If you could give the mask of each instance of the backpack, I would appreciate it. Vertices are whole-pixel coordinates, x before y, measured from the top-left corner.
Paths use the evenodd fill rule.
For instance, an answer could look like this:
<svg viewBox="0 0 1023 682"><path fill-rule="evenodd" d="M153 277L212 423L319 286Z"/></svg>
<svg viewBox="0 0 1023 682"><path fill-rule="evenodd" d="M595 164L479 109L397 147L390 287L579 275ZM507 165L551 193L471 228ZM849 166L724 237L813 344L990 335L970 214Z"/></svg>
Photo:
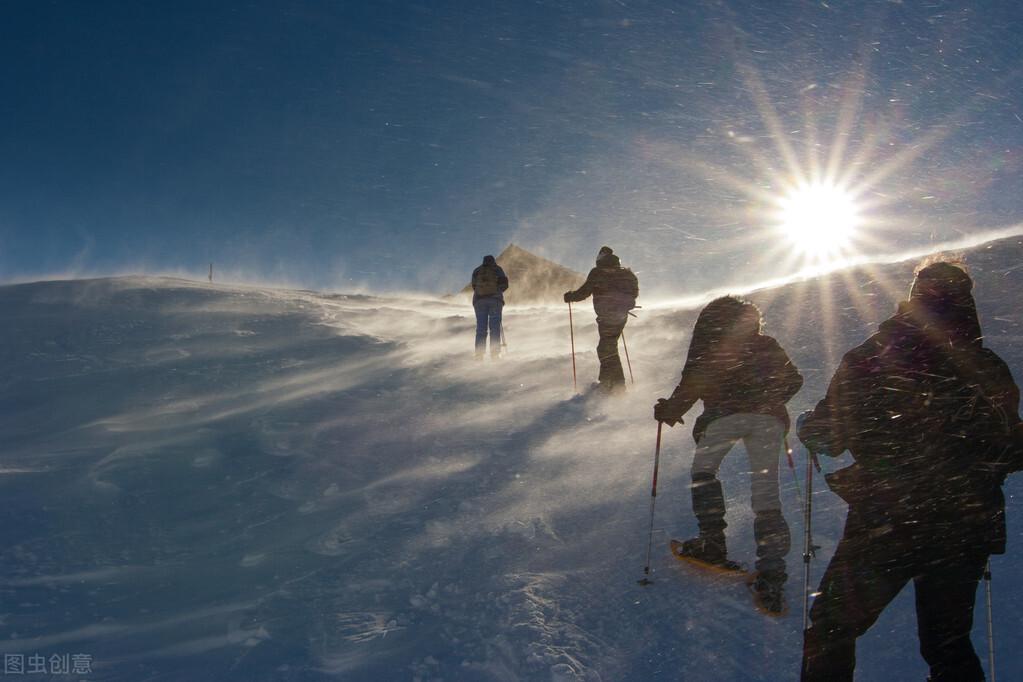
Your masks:
<svg viewBox="0 0 1023 682"><path fill-rule="evenodd" d="M474 274L472 284L474 291L477 296L492 296L499 293L499 276L496 267L486 265L478 268Z"/></svg>
<svg viewBox="0 0 1023 682"><path fill-rule="evenodd" d="M606 283L607 295L623 308L629 310L635 308L635 302L638 295L638 279L630 269L619 267L608 274Z"/></svg>
<svg viewBox="0 0 1023 682"><path fill-rule="evenodd" d="M882 373L867 381L874 386L862 395L861 412L854 420L862 424L872 445L859 448L861 455L870 457L824 475L828 487L847 503L885 518L893 514L913 518L915 523L954 519L965 521L968 514L977 514L984 524L1007 472L1018 467L1009 418L994 400L986 395L980 381L966 379L947 365L925 375L903 377L903 385Z"/></svg>
<svg viewBox="0 0 1023 682"><path fill-rule="evenodd" d="M630 297L632 301L633 307L639 292L638 283L638 279L631 269L627 268L622 268L619 274L619 287L622 293Z"/></svg>
<svg viewBox="0 0 1023 682"><path fill-rule="evenodd" d="M950 474L994 473L1006 466L1013 457L1014 444L1010 417L1000 405L987 393L984 378L980 373L968 380L957 373L935 383L929 402L939 415L933 423L936 430L928 448L928 454L939 467L948 467Z"/></svg>
<svg viewBox="0 0 1023 682"><path fill-rule="evenodd" d="M887 462L886 468L907 483L914 480L940 484L947 494L964 491L989 482L997 467L1009 457L1013 442L1009 417L988 391L997 390L997 386L990 386L995 368L983 351L968 356L929 352L923 352L924 357L903 357L896 368L886 367L874 377L872 390L866 395L863 405L871 414L873 441L895 446L901 455Z"/></svg>

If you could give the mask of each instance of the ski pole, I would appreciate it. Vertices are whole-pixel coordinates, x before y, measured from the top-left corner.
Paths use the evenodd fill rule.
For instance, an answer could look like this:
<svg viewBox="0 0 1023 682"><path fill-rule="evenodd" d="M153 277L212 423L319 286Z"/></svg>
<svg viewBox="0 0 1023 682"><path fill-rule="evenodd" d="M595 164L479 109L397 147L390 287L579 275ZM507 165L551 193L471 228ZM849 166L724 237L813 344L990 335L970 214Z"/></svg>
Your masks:
<svg viewBox="0 0 1023 682"><path fill-rule="evenodd" d="M648 544L646 555L646 563L644 569L644 577L637 582L641 585L648 585L653 582L649 579L651 552L655 510L656 495L662 430L663 422L658 421L652 486L651 496Z"/></svg>
<svg viewBox="0 0 1023 682"><path fill-rule="evenodd" d="M626 358L630 376L631 382L633 385L635 382L628 350L623 329L621 333L621 338Z"/></svg>
<svg viewBox="0 0 1023 682"><path fill-rule="evenodd" d="M990 564L990 560L988 560L985 567L983 575L985 582L987 617L988 652L989 672L990 682L996 682L994 637L992 603L992 577Z"/></svg>
<svg viewBox="0 0 1023 682"><path fill-rule="evenodd" d="M507 351L507 347L506 336L505 331L503 325L503 317L500 324L501 346L502 350Z"/></svg>
<svg viewBox="0 0 1023 682"><path fill-rule="evenodd" d="M568 302L569 317L570 325L571 356L572 358L573 384L575 392L578 393L577 378L576 365L574 347L574 326L572 316L572 307L571 302Z"/></svg>
<svg viewBox="0 0 1023 682"><path fill-rule="evenodd" d="M804 547L803 558L804 564L803 599L803 631L808 630L809 620L810 567L810 561L814 554L814 547L812 543L812 532L811 528L812 516L812 490L813 470L814 466L819 466L815 453L807 447L806 493L804 511Z"/></svg>

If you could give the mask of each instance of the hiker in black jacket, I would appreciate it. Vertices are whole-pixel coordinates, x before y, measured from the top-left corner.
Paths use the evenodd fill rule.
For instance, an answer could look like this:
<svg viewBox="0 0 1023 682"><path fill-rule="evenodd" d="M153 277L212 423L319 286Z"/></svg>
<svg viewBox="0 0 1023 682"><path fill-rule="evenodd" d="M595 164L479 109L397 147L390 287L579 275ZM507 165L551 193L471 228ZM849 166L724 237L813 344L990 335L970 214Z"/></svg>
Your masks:
<svg viewBox="0 0 1023 682"><path fill-rule="evenodd" d="M856 463L826 476L830 487L850 504L843 535L823 577L810 613L811 625L804 634L802 681L840 682L853 680L856 638L866 632L909 580L914 582L921 654L930 667L930 682L975 682L985 678L970 638L976 589L990 554L1005 551L1004 499L1001 488L1007 474L1021 467L1019 391L1006 364L984 345L969 274L955 264L939 262L919 270L907 300L899 304L896 314L881 324L877 333L845 355L822 401L799 420L798 436L810 451L835 456L848 449Z"/></svg>
<svg viewBox="0 0 1023 682"><path fill-rule="evenodd" d="M565 302L579 302L592 295L599 336L597 352L600 363L599 380L601 389L608 394L625 390L624 372L618 352L618 339L622 334L628 318L629 311L633 309L638 295L638 280L630 269L622 267L619 260L610 247L602 246L598 253L595 267L591 269L584 284L579 289L564 293Z"/></svg>
<svg viewBox="0 0 1023 682"><path fill-rule="evenodd" d="M785 558L790 548L790 532L781 510L778 483L779 460L790 423L785 404L799 391L804 380L776 340L761 333L762 321L760 310L752 303L729 295L710 302L701 312L696 322L680 383L669 398L659 400L654 409L654 418L673 427L698 400L703 400L704 410L695 423L693 436L697 444L692 466L692 504L699 527L699 536L682 543L679 555L713 566L729 567L725 538L725 500L717 473L723 459L738 441L742 440L750 461L754 531L757 547L757 577L754 586L760 605L775 616L784 612L783 588L787 578Z"/></svg>
<svg viewBox="0 0 1023 682"><path fill-rule="evenodd" d="M509 281L505 273L492 255L485 255L482 264L472 272L471 285L473 289L473 304L476 316L475 360L482 360L486 351L488 331L489 329L491 357L496 360L500 357L502 326L502 313L504 302L503 294L509 286Z"/></svg>

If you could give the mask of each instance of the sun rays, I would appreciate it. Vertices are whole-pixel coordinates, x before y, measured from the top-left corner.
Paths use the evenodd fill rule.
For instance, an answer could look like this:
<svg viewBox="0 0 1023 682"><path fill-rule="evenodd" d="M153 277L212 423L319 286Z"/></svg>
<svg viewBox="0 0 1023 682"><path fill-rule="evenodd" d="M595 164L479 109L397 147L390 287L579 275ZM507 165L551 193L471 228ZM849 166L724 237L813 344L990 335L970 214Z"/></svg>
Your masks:
<svg viewBox="0 0 1023 682"><path fill-rule="evenodd" d="M759 120L759 132L752 120L721 130L722 149L715 159L686 157L682 162L736 198L710 208L720 224L744 226L721 241L721 251L750 254L728 277L734 282L763 280L763 273L819 279L797 289L797 296L774 323L790 329L798 326L798 317L811 309L819 312L821 333L833 339L838 325L871 325L878 295L895 302L905 296L905 282L888 281L866 261L882 259L896 251L905 232L920 229L920 218L910 210L922 193L915 178L918 160L948 136L951 125L923 127L913 140L903 138L896 119L867 107L869 55L857 62L861 65L840 84L808 84L784 97L787 104L796 96L799 106L779 109L751 60L735 53L738 69ZM873 276L870 287L860 291L844 268L859 264ZM827 348L828 361L836 359L841 348Z"/></svg>
<svg viewBox="0 0 1023 682"><path fill-rule="evenodd" d="M652 258L677 258L685 267L681 287L664 295L701 300L712 294L764 292L761 298L776 296L765 289L782 282L813 279L794 289L799 296L787 297L769 324L798 327L794 319L811 309L820 315L820 333L851 328L869 330L878 320L874 311L893 307L907 295L908 281L870 263L889 263L948 248L962 239L1007 233L1004 221L977 206L986 177L969 145L969 133L1000 101L985 93L1018 87L1023 67L1000 74L995 87L951 97L924 88L924 83L907 75L904 81L890 78L884 62L886 52L870 31L883 25L883 13L864 24L864 40L849 42L853 52L838 70L793 49L789 62L771 65L776 46L743 31L744 22L725 8L718 49L722 76L702 84L717 95L713 107L677 96L680 113L664 119L665 127L607 143L626 142L635 161L622 176L626 189L632 176L643 174L644 189L614 196L637 214L635 230L648 230ZM620 220L610 229L626 234L618 211L612 214ZM646 228L644 216L657 226Z"/></svg>

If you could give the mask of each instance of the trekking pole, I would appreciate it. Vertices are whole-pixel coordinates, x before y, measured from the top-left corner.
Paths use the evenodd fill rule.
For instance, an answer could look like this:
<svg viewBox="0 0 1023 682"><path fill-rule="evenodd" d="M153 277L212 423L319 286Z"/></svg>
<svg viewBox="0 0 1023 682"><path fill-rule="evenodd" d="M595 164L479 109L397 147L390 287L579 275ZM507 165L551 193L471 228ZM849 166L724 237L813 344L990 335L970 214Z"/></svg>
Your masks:
<svg viewBox="0 0 1023 682"><path fill-rule="evenodd" d="M637 582L641 585L648 585L653 582L649 579L650 569L650 562L654 524L655 507L661 443L661 438L663 422L658 421L652 487L651 496L648 544L646 555L646 563L644 569L644 577Z"/></svg>
<svg viewBox="0 0 1023 682"><path fill-rule="evenodd" d="M811 528L812 516L812 490L813 468L820 466L815 453L807 447L806 493L804 511L804 547L803 558L804 564L803 599L803 631L808 630L809 616L810 569L810 562L815 552L815 548L812 542L812 532Z"/></svg>
<svg viewBox="0 0 1023 682"><path fill-rule="evenodd" d="M573 384L575 392L578 393L577 378L574 345L574 326L572 316L572 307L571 302L568 302L570 329L571 352L573 377Z"/></svg>
<svg viewBox="0 0 1023 682"><path fill-rule="evenodd" d="M505 331L503 325L503 318L500 324L500 328L501 342L500 344L503 351L507 353L507 347L506 336Z"/></svg>
<svg viewBox="0 0 1023 682"><path fill-rule="evenodd" d="M994 637L992 603L992 577L990 564L990 560L988 560L985 567L983 576L985 584L987 615L988 655L990 682L996 682Z"/></svg>
<svg viewBox="0 0 1023 682"><path fill-rule="evenodd" d="M625 354L629 371L631 382L633 385L635 382L628 350L623 329L620 336L622 341L623 347Z"/></svg>
<svg viewBox="0 0 1023 682"><path fill-rule="evenodd" d="M800 484L795 469L794 461L792 455L792 450L787 435L784 440L783 445L789 468L792 475L797 495L797 499L800 509L804 509L804 503Z"/></svg>

